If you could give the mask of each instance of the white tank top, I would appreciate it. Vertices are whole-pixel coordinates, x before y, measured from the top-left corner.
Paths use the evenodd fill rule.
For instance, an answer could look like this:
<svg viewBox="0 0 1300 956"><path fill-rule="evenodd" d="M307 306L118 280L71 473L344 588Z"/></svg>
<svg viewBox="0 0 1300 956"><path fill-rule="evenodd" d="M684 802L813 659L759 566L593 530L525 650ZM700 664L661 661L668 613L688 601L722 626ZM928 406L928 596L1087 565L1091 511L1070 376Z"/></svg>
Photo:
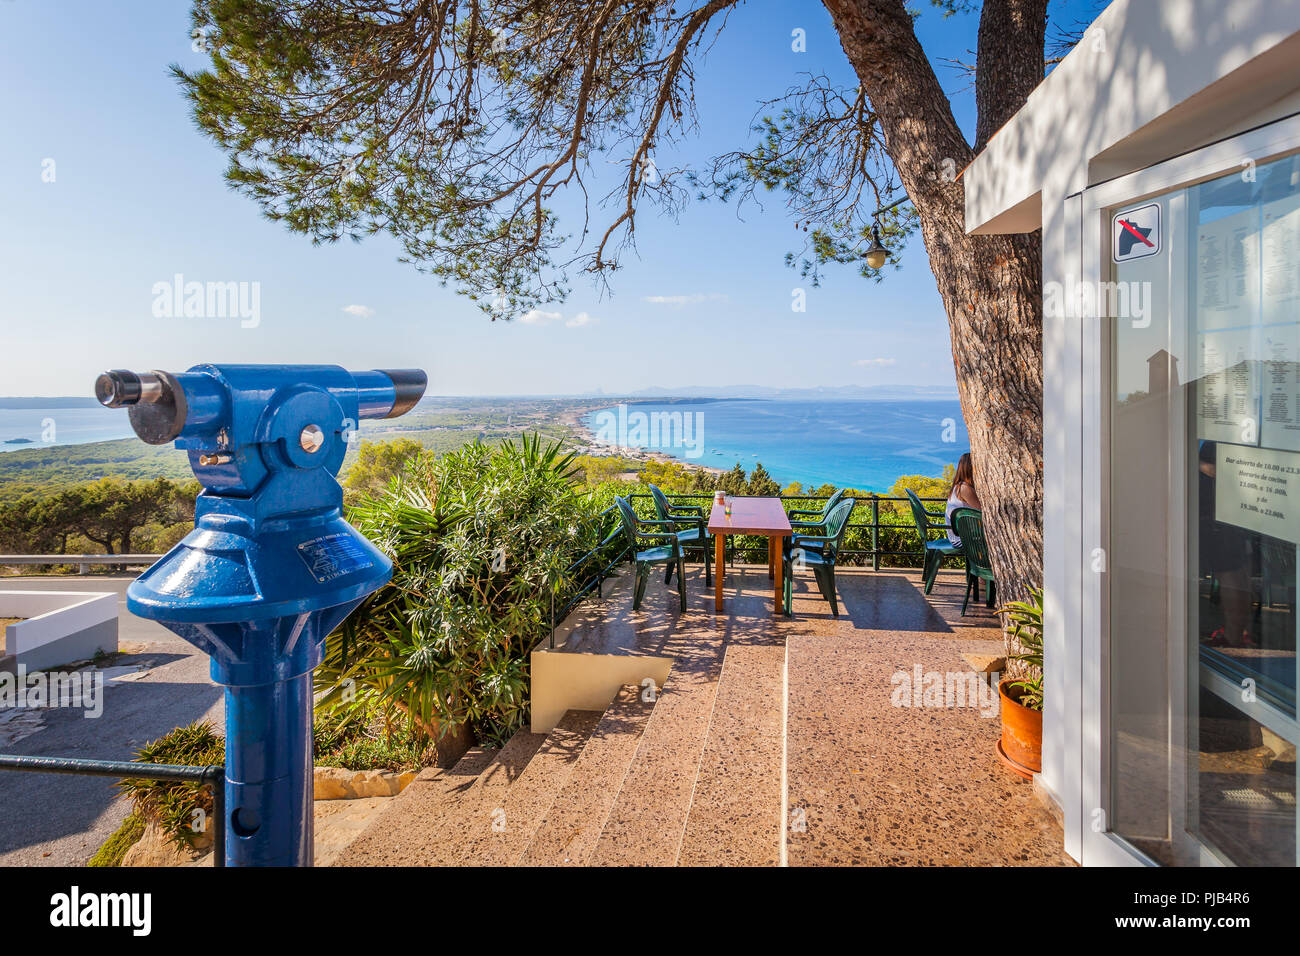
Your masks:
<svg viewBox="0 0 1300 956"><path fill-rule="evenodd" d="M956 488L951 492L946 506L945 519L949 526L946 532L948 538L955 545L961 545L960 539L952 526L952 512L958 508L969 507L957 496Z"/></svg>

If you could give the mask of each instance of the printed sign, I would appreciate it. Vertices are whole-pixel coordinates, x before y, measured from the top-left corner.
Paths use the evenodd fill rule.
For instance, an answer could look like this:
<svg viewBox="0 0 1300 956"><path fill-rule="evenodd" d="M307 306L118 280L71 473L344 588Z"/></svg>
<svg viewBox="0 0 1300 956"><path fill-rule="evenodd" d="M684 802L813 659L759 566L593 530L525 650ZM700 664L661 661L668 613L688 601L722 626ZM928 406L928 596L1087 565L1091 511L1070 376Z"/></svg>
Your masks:
<svg viewBox="0 0 1300 956"><path fill-rule="evenodd" d="M1115 215L1112 225L1113 259L1117 263L1159 254L1161 247L1160 206L1156 202Z"/></svg>
<svg viewBox="0 0 1300 956"><path fill-rule="evenodd" d="M1291 542L1300 542L1300 454L1279 450L1221 443L1216 446L1215 495L1215 520Z"/></svg>
<svg viewBox="0 0 1300 956"><path fill-rule="evenodd" d="M318 582L325 583L354 571L370 567L373 563L361 546L350 534L337 533L302 542L298 546L298 553Z"/></svg>

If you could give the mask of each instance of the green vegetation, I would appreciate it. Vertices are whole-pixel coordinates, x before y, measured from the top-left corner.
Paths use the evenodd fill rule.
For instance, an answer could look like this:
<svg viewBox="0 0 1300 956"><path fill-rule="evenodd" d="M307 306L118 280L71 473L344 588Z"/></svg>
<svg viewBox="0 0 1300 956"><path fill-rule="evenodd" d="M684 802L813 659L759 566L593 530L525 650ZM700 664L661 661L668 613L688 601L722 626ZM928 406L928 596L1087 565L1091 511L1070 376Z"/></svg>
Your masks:
<svg viewBox="0 0 1300 956"><path fill-rule="evenodd" d="M206 828L213 809L211 786L185 781L158 781L130 778L120 781L116 786L131 798L136 813L157 822L170 839L182 848L191 845ZM207 721L197 721L182 727L177 728L138 749L134 760L139 762L191 766L224 765L225 756L224 740Z"/></svg>
<svg viewBox="0 0 1300 956"><path fill-rule="evenodd" d="M418 770L435 763L436 751L428 735L411 726L410 721L386 722L381 718L373 718L368 721L356 720L352 714L333 712L316 715L314 722L314 752L316 765L346 768L352 770L382 770L393 771Z"/></svg>
<svg viewBox="0 0 1300 956"><path fill-rule="evenodd" d="M342 481L348 498L354 500L364 495L373 495L383 490L391 480L400 474L408 460L425 452L425 446L420 442L407 438L399 438L391 441L367 442L362 443L356 459L347 470Z"/></svg>
<svg viewBox="0 0 1300 956"><path fill-rule="evenodd" d="M552 595L558 606L568 594L567 568L595 542L593 499L578 487L573 456L535 435L493 447L477 442L444 456L419 455L408 460L402 475L378 495L365 498L349 512L356 526L395 560L393 582L368 598L328 640L324 663L317 669L318 713L335 713L368 724L379 714L387 724L398 711L413 731L431 737L468 724L479 740L504 741L522 724L528 711L528 667L530 650L549 633Z"/></svg>
<svg viewBox="0 0 1300 956"><path fill-rule="evenodd" d="M362 423L362 444L407 439L438 456L475 441L491 444L518 439L523 433L537 433L560 441L574 438L574 424L584 413L607 406L611 400L515 398L427 398L403 418ZM186 454L170 445L154 447L134 438L84 444L34 447L0 453L0 504L31 494L46 494L66 487L91 483L106 476L128 480L151 480L160 477L182 483L193 479ZM353 447L345 460L345 473L357 459L359 448Z"/></svg>
<svg viewBox="0 0 1300 956"><path fill-rule="evenodd" d="M180 482L193 479L186 454L169 446L150 446L134 438L111 441L24 449L0 453L0 502L11 501L29 494L46 494L53 490L73 485L90 483L109 476L127 480L152 480L160 477Z"/></svg>
<svg viewBox="0 0 1300 956"><path fill-rule="evenodd" d="M194 500L199 488L197 481L176 482L163 478L133 481L107 477L91 483L67 486L52 493L30 493L0 505L0 551L19 554L150 553L167 550L190 530L194 516Z"/></svg>
<svg viewBox="0 0 1300 956"><path fill-rule="evenodd" d="M100 847L87 863L89 867L105 868L120 867L125 854L142 837L146 824L145 817L138 812L132 811L119 827Z"/></svg>
<svg viewBox="0 0 1300 956"><path fill-rule="evenodd" d="M1006 615L1007 644L1011 648L1020 648L1021 652L1011 654L1010 659L1025 665L1026 673L1008 685L1019 693L1018 702L1029 709L1042 711L1044 700L1043 644L1044 640L1043 619L1043 595L1041 589L1031 589L1028 602L1013 601L998 610Z"/></svg>

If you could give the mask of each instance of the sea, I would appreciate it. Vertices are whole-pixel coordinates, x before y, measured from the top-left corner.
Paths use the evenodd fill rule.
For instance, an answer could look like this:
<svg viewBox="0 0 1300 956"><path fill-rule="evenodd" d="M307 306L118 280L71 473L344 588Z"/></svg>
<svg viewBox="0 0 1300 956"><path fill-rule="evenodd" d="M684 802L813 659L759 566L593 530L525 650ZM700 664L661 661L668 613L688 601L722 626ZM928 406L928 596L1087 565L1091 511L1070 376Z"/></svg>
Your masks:
<svg viewBox="0 0 1300 956"><path fill-rule="evenodd" d="M952 464L971 447L958 400L814 400L702 399L667 402L632 402L588 413L583 422L598 437L628 447L660 452L690 463L728 470L738 463L748 472L759 462L781 486L797 481L805 488L826 484L878 492L888 491L900 475L940 476L945 465Z"/></svg>
<svg viewBox="0 0 1300 956"><path fill-rule="evenodd" d="M68 445L133 437L126 413L120 409L109 409L96 404L92 406L65 407L0 407L0 453L56 445Z"/></svg>
<svg viewBox="0 0 1300 956"><path fill-rule="evenodd" d="M681 399L673 401L631 402L589 413L583 423L599 436L603 425L617 444L665 453L682 461L726 470L738 463L748 472L759 462L782 486L796 481L808 489L825 483L884 493L902 475L938 476L970 446L957 400L875 400ZM125 412L96 406L0 408L0 452L134 437Z"/></svg>

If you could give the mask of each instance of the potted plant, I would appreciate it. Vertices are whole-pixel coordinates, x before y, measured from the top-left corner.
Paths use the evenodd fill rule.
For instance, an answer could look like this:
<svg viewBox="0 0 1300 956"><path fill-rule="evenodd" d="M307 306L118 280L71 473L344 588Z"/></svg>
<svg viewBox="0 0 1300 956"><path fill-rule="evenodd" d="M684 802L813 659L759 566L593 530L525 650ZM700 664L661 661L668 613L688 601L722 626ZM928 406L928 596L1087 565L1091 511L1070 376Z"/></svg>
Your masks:
<svg viewBox="0 0 1300 956"><path fill-rule="evenodd" d="M1029 602L1010 602L1000 610L1005 613L1010 648L1022 648L1022 653L1010 654L1008 658L1027 665L1026 673L1018 678L1007 677L998 682L1001 705L1002 735L997 747L998 759L1011 771L1027 779L1041 770L1042 715L1044 689L1043 682L1043 620L1042 591L1031 589Z"/></svg>

